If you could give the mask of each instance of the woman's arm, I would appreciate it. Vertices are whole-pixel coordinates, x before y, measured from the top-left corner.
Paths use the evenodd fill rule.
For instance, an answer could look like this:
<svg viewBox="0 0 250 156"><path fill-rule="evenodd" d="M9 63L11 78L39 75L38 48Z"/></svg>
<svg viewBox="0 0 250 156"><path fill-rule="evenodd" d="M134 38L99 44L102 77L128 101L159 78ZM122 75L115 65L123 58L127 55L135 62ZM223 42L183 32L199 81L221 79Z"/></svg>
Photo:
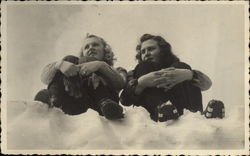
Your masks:
<svg viewBox="0 0 250 156"><path fill-rule="evenodd" d="M44 84L49 85L52 81L56 73L60 70L64 75L70 77L68 76L73 76L77 74L79 70L79 68L74 64L67 61L59 60L61 61L53 62L45 66L42 72L41 76L41 80Z"/></svg>
<svg viewBox="0 0 250 156"><path fill-rule="evenodd" d="M125 82L121 75L118 72L105 62L101 61L94 61L85 63L79 65L81 69L80 70L80 74L83 75L88 75L92 73L96 72L96 74L100 75L112 88L118 91L124 88L125 84Z"/></svg>
<svg viewBox="0 0 250 156"><path fill-rule="evenodd" d="M99 68L98 72L107 82L107 83L111 85L111 87L118 91L124 88L125 84L125 82L121 75L113 68L106 63L104 62L102 63L103 65Z"/></svg>
<svg viewBox="0 0 250 156"><path fill-rule="evenodd" d="M139 102L139 96L143 91L146 88L151 86L152 87L162 87L168 89L166 90L170 89L177 84L183 82L183 81L187 81L191 82L191 84L197 87L202 91L204 91L210 88L212 84L212 83L208 76L207 76L203 73L197 70L191 70L190 66L189 65L180 63L178 66L161 70L149 73L139 78L138 80L134 78L131 78L126 85L126 86L122 92L120 98L121 103L126 106L131 106L129 105L135 104ZM189 68L187 69L183 69L184 68ZM182 66L182 70L180 67Z"/></svg>
<svg viewBox="0 0 250 156"><path fill-rule="evenodd" d="M210 88L212 84L212 83L209 77L203 73L197 70L192 70L190 66L182 62L178 62L174 64L173 63L172 67L160 70L160 71L157 72L163 76L155 80L156 81L161 84L157 87L161 87L166 89L167 90L171 89L174 86L184 81L190 81L192 85L193 85L201 89L201 91L204 91Z"/></svg>
<svg viewBox="0 0 250 156"><path fill-rule="evenodd" d="M159 84L155 81L154 81L155 79L160 77L161 75L158 74L157 71L155 72L151 72L147 74L142 76L138 79L137 79L132 76L129 79L128 77L128 81L125 87L120 96L120 101L123 105L128 106L132 105L132 104L136 105L140 103L140 96L142 92L143 92L145 88L150 87L155 87Z"/></svg>
<svg viewBox="0 0 250 156"><path fill-rule="evenodd" d="M47 65L43 68L41 76L41 80L44 84L49 85L49 83L51 83L54 77L58 70L58 64L59 66L58 62L54 62L52 63L51 63Z"/></svg>
<svg viewBox="0 0 250 156"><path fill-rule="evenodd" d="M141 76L138 80L138 82L135 88L135 91L134 91L136 95L137 95L141 94L144 90L145 88L150 87L156 87L161 83L157 81L155 81L163 76L157 72L159 71L154 71L156 72L151 72L145 75Z"/></svg>

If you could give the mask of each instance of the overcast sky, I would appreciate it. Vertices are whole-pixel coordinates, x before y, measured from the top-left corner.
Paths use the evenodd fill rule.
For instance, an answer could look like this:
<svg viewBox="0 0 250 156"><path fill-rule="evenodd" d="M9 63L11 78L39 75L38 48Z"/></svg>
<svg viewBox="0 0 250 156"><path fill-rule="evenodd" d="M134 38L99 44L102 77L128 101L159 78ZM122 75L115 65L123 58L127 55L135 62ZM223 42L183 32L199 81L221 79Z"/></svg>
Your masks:
<svg viewBox="0 0 250 156"><path fill-rule="evenodd" d="M213 80L213 87L202 95L205 102L213 98L222 100L232 103L244 103L244 29L244 5L177 5L173 4L169 5L51 5L11 5L7 6L7 31L6 35L7 39L7 82L8 100L13 100L22 99L31 100L39 89L46 88L40 80L40 75L43 67L50 62L58 60L69 54L77 55L83 40L87 33L95 34L104 38L111 46L117 59L115 66L122 66L129 70L133 69L136 64L135 55L135 48L139 38L145 33L149 33L157 35L162 35L172 46L174 52L182 61L187 63L195 69L198 69L207 74Z"/></svg>

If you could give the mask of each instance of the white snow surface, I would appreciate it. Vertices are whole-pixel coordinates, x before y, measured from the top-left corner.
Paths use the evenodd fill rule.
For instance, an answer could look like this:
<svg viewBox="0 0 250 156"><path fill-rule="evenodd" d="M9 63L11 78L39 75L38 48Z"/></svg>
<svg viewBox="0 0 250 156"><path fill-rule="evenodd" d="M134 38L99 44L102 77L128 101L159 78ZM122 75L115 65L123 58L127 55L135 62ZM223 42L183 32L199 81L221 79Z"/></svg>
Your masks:
<svg viewBox="0 0 250 156"><path fill-rule="evenodd" d="M144 149L227 149L244 149L244 109L240 108L228 110L226 109L226 117L223 119L207 119L199 113L193 113L186 110L184 114L176 121L171 121L158 123L151 120L147 111L141 107L124 107L126 115L123 120L115 121L110 121L100 116L94 111L90 109L85 113L73 116L65 115L61 110L56 108L50 109L43 103L35 101L8 101L7 110L7 149L31 149L35 150L48 149L71 149L75 150L90 149L117 149L121 150Z"/></svg>

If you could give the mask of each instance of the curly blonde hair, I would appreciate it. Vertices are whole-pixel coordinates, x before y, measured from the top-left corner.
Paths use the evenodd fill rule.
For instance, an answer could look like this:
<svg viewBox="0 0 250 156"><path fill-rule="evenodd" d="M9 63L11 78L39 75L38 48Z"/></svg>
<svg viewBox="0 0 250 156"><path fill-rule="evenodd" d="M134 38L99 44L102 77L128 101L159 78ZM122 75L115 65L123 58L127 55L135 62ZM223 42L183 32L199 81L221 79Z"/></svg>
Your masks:
<svg viewBox="0 0 250 156"><path fill-rule="evenodd" d="M104 46L104 60L102 60L111 66L113 66L114 62L116 59L114 58L114 54L109 44L102 38L98 36L91 34L87 34L86 38L84 39L91 38L96 38L100 40ZM79 57L83 57L83 49L81 48L79 53Z"/></svg>

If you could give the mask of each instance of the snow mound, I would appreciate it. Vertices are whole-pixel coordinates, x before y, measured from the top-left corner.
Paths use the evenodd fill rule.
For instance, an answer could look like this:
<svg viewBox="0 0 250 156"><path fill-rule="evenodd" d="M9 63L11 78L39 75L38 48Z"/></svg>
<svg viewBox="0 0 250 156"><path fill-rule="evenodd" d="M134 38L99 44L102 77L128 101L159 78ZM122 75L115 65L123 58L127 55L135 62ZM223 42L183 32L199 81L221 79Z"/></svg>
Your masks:
<svg viewBox="0 0 250 156"><path fill-rule="evenodd" d="M126 116L123 120L115 121L110 121L100 116L94 111L90 109L84 114L72 116L66 115L60 110L55 108L50 109L43 103L35 101L8 101L7 112L7 149L32 149L36 150L43 149L118 149L122 150L125 149L244 149L244 120L243 109L235 109L229 117L227 113L225 119L207 119L199 113L192 113L187 111L176 121L170 121L161 123L157 123L151 120L148 113L142 107L125 107Z"/></svg>

